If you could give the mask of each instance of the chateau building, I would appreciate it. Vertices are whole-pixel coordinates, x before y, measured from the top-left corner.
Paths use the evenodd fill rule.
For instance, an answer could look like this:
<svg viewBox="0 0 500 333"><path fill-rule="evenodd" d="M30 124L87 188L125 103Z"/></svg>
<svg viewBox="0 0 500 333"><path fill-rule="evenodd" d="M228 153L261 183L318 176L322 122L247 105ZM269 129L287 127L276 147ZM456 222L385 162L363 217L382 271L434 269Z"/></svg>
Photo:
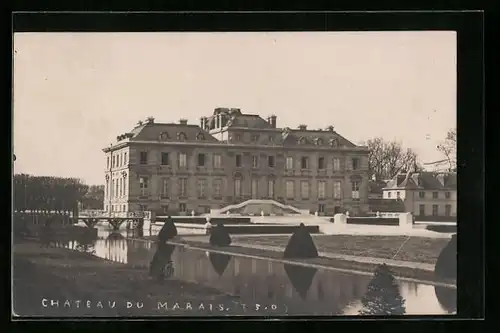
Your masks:
<svg viewBox="0 0 500 333"><path fill-rule="evenodd" d="M456 217L457 211L457 177L455 172L419 172L413 173L399 174L392 179L383 190L383 199L399 199L403 201L405 206L405 211L413 213L416 219L421 220L426 218L435 219L439 217Z"/></svg>
<svg viewBox="0 0 500 333"><path fill-rule="evenodd" d="M228 108L216 108L210 117L201 117L199 125L189 124L183 118L177 123L157 123L150 117L144 122L140 122L132 130L117 137L117 142L103 149L106 161L105 178L106 182L104 206L107 211L123 211L152 210L158 214L185 215L193 211L199 214L209 212L211 208L220 208L250 199L270 199L323 215L347 211L353 214L368 211L368 148L363 146L357 146L336 132L332 125L325 129L311 130L302 124L295 129L277 127L277 116L271 116L265 119L258 115L242 113L240 109Z"/></svg>

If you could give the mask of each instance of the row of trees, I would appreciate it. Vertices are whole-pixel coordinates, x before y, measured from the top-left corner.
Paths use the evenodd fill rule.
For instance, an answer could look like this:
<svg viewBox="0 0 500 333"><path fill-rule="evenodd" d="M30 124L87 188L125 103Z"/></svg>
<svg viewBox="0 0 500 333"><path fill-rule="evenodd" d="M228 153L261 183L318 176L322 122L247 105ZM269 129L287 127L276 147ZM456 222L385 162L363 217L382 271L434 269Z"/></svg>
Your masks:
<svg viewBox="0 0 500 333"><path fill-rule="evenodd" d="M86 208L91 208L98 209L102 207L104 194L104 186L87 186L78 179L72 178L46 177L33 176L25 174L16 174L14 178L13 198L15 211L23 212L28 210L46 212L64 212L73 211L80 202Z"/></svg>
<svg viewBox="0 0 500 333"><path fill-rule="evenodd" d="M369 163L370 177L374 178L378 181L392 178L399 173L409 171L415 172L422 171L424 167L419 163L417 153L409 148L404 148L400 142L394 141L386 141L382 138L378 137L365 142L370 151L369 156ZM457 145L456 138L456 129L451 129L447 134L446 138L437 146L437 150L442 153L448 165L448 171L456 171L456 149Z"/></svg>

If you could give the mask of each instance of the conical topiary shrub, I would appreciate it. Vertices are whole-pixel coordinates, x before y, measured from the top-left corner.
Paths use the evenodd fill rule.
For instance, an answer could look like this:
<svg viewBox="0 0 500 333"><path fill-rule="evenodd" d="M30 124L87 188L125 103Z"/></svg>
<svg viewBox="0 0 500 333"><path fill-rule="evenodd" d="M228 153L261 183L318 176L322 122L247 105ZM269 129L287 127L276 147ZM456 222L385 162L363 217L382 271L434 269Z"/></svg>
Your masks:
<svg viewBox="0 0 500 333"><path fill-rule="evenodd" d="M284 252L284 258L300 258L304 259L311 258L318 258L318 252L313 240L310 234L302 222L299 227L292 235L289 240Z"/></svg>
<svg viewBox="0 0 500 333"><path fill-rule="evenodd" d="M178 235L177 229L171 217L169 216L162 227L162 228L158 234L158 241L162 243L166 242L166 241L171 239L176 236Z"/></svg>
<svg viewBox="0 0 500 333"><path fill-rule="evenodd" d="M209 241L211 245L216 246L229 246L231 243L231 239L229 234L227 230L224 226L223 224L218 224L217 226L212 228L211 231Z"/></svg>
<svg viewBox="0 0 500 333"><path fill-rule="evenodd" d="M386 315L403 315L406 311L404 298L400 295L399 287L396 282L392 272L386 264L384 264L377 267L373 277L369 284L366 292L361 301L363 307L358 313L362 315L373 315L377 316Z"/></svg>

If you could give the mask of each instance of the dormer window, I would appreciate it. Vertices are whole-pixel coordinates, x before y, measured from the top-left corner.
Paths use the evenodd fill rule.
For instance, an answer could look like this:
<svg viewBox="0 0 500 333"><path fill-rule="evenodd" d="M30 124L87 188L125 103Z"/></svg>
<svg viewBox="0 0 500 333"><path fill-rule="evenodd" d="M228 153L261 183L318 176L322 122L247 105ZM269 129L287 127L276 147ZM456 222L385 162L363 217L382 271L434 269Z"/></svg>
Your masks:
<svg viewBox="0 0 500 333"><path fill-rule="evenodd" d="M185 133L181 132L177 134L177 139L181 141L183 141L187 139L187 137Z"/></svg>
<svg viewBox="0 0 500 333"><path fill-rule="evenodd" d="M329 141L330 146L334 147L338 147L338 140L335 138L331 138Z"/></svg>
<svg viewBox="0 0 500 333"><path fill-rule="evenodd" d="M316 145L323 145L323 139L321 138L316 138L315 141Z"/></svg>
<svg viewBox="0 0 500 333"><path fill-rule="evenodd" d="M167 132L162 132L159 136L159 140L161 141L165 141L169 139L169 136Z"/></svg>
<svg viewBox="0 0 500 333"><path fill-rule="evenodd" d="M203 134L204 133L198 133L196 137L196 140L203 141L201 140L205 140L205 138Z"/></svg>
<svg viewBox="0 0 500 333"><path fill-rule="evenodd" d="M299 144L305 144L306 143L306 139L304 137L300 137L298 141Z"/></svg>

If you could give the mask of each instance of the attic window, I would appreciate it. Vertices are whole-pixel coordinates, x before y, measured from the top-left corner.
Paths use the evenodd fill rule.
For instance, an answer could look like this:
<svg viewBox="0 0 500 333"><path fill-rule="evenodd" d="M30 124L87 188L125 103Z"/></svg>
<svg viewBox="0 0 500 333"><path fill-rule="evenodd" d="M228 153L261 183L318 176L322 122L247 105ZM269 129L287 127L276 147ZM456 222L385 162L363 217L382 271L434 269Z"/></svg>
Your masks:
<svg viewBox="0 0 500 333"><path fill-rule="evenodd" d="M177 139L183 141L187 139L187 137L185 133L183 132L179 132L181 133L177 133Z"/></svg>
<svg viewBox="0 0 500 333"><path fill-rule="evenodd" d="M315 141L316 145L323 145L323 139L321 138L316 138Z"/></svg>
<svg viewBox="0 0 500 333"><path fill-rule="evenodd" d="M205 140L205 138L203 134L202 133L198 133L196 136L196 140L201 140L199 141L204 140Z"/></svg>
<svg viewBox="0 0 500 333"><path fill-rule="evenodd" d="M298 141L299 144L305 144L306 143L306 139L304 137L300 137Z"/></svg>
<svg viewBox="0 0 500 333"><path fill-rule="evenodd" d="M338 140L335 138L331 138L329 141L330 146L335 147L339 146L338 145Z"/></svg>
<svg viewBox="0 0 500 333"><path fill-rule="evenodd" d="M167 132L162 132L159 136L159 140L161 141L165 141L169 139L169 136Z"/></svg>

